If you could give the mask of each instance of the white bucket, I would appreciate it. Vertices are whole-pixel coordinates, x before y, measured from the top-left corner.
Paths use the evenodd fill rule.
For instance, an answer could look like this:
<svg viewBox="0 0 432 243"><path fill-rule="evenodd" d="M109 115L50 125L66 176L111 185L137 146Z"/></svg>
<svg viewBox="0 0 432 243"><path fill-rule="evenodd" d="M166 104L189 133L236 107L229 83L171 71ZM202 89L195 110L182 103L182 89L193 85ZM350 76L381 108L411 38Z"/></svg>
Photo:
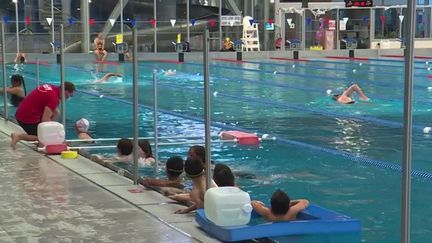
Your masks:
<svg viewBox="0 0 432 243"><path fill-rule="evenodd" d="M252 208L249 194L236 187L217 187L209 189L205 194L204 205L204 210L207 218L211 221L217 225L222 226L236 226L245 225L249 223L251 215Z"/></svg>
<svg viewBox="0 0 432 243"><path fill-rule="evenodd" d="M44 145L52 145L61 144L65 142L65 133L64 126L60 123L52 121L48 121L50 122L43 122L38 125L38 140Z"/></svg>

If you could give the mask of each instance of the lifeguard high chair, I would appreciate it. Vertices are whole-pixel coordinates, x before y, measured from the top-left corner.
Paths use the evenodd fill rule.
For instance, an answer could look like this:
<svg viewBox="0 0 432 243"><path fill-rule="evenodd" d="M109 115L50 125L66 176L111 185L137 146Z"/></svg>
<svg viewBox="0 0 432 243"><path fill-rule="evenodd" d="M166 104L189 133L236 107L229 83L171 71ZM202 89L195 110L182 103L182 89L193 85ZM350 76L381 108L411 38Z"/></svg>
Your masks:
<svg viewBox="0 0 432 243"><path fill-rule="evenodd" d="M253 23L253 18L249 16L245 16L243 19L243 35L242 39L244 44L243 45L243 51L260 51L260 46L258 29L258 25L257 23Z"/></svg>

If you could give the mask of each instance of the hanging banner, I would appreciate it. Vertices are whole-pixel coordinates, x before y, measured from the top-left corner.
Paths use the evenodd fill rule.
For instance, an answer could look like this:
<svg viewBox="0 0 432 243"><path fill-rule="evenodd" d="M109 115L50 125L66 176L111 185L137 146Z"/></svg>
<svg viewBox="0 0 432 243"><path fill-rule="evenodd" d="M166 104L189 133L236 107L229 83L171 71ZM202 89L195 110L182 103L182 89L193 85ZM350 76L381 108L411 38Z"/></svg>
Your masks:
<svg viewBox="0 0 432 243"><path fill-rule="evenodd" d="M71 17L69 17L68 20L68 24L71 25L75 24L75 19Z"/></svg>
<svg viewBox="0 0 432 243"><path fill-rule="evenodd" d="M195 19L191 19L190 21L192 26L194 26L196 22L196 20Z"/></svg>
<svg viewBox="0 0 432 243"><path fill-rule="evenodd" d="M3 16L3 21L6 25L10 20L10 16Z"/></svg>
<svg viewBox="0 0 432 243"><path fill-rule="evenodd" d="M130 22L131 26L134 27L135 27L136 23L136 20L135 19L131 19Z"/></svg>
<svg viewBox="0 0 432 243"><path fill-rule="evenodd" d="M405 15L400 15L399 17L401 24L403 22L404 16Z"/></svg>
<svg viewBox="0 0 432 243"><path fill-rule="evenodd" d="M115 22L115 19L109 19L111 26L114 26Z"/></svg>
<svg viewBox="0 0 432 243"><path fill-rule="evenodd" d="M95 23L95 19L91 18L89 20L89 24L92 28L93 27Z"/></svg>
<svg viewBox="0 0 432 243"><path fill-rule="evenodd" d="M52 18L46 18L46 20L49 26L50 24L51 26L52 20Z"/></svg>
<svg viewBox="0 0 432 243"><path fill-rule="evenodd" d="M153 17L150 21L152 27L154 28L156 23L156 21Z"/></svg>
<svg viewBox="0 0 432 243"><path fill-rule="evenodd" d="M334 20L329 20L328 23L328 29L331 30L335 30L336 28L336 21Z"/></svg>
<svg viewBox="0 0 432 243"><path fill-rule="evenodd" d="M173 28L175 26L176 20L177 19L171 19L170 22Z"/></svg>
<svg viewBox="0 0 432 243"><path fill-rule="evenodd" d="M25 19L25 25L30 25L31 23L31 17L30 16L26 16Z"/></svg>
<svg viewBox="0 0 432 243"><path fill-rule="evenodd" d="M210 25L210 27L214 27L216 22L216 20L215 19L211 19L208 21Z"/></svg>

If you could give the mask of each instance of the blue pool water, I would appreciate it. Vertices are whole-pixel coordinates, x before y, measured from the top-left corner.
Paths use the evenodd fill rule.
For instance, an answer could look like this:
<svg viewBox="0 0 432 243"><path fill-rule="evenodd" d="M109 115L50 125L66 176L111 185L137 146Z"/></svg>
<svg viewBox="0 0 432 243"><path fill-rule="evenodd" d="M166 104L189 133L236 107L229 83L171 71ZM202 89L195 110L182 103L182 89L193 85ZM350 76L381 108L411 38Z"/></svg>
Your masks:
<svg viewBox="0 0 432 243"><path fill-rule="evenodd" d="M257 147L247 147L224 143L215 143L212 147L212 159L219 163L226 163L236 171L244 171L254 174L255 178L238 178L238 184L251 194L251 198L266 201L277 187L284 189L293 198L306 198L319 205L360 219L362 223L361 236L353 235L304 236L276 239L282 242L294 240L298 242L351 242L356 241L377 242L398 242L400 233L401 181L400 167L402 155L403 75L403 62L379 60L364 62L348 62L328 60L316 60L306 63L298 63L264 60L247 63L233 63L215 62L211 64L212 119L215 123L211 132L215 135L224 128L244 129L261 134L266 133L276 137L277 141L264 141ZM139 86L140 118L140 136L153 136L152 89L151 70L158 69L159 136L183 135L188 136L203 135L203 70L200 61L181 64L140 62ZM80 91L67 104L67 136L74 139L73 122L84 116L91 121L91 133L96 137L126 137L132 135L132 68L129 63L118 66L108 66L97 74L95 65L70 63L66 69L66 79L74 82ZM413 178L412 191L412 242L427 242L432 232L431 210L428 204L431 199L432 168L429 150L432 137L422 131L425 126L431 126L431 98L428 64L418 62L415 67L413 121L413 168L416 173ZM346 105L336 104L326 93L328 89L337 94L354 81L360 85L372 101ZM185 156L189 145L160 146L160 158L165 159L173 155ZM59 73L58 66L52 65L48 67L41 67L41 81L46 82L58 81ZM125 74L124 78L101 84L95 84L94 80L101 77L104 72L120 72ZM26 76L28 90L35 87L35 66L29 65L19 70ZM162 70L177 69L177 75L172 77L162 76ZM142 169L141 173L148 175L152 173L152 169ZM93 150L102 153L115 153L111 150ZM11 66L7 68L9 73L14 72Z"/></svg>

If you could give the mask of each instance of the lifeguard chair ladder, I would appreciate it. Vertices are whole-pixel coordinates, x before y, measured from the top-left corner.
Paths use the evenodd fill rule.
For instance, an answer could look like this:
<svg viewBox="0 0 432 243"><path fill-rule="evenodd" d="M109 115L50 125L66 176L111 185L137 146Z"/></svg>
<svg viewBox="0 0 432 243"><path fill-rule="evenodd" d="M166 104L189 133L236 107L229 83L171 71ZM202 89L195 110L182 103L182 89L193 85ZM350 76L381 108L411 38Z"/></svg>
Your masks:
<svg viewBox="0 0 432 243"><path fill-rule="evenodd" d="M260 51L260 43L259 39L258 24L256 23L252 23L251 25L251 20L253 20L253 18L249 16L245 16L243 19L243 38L242 36L243 44L243 51Z"/></svg>

